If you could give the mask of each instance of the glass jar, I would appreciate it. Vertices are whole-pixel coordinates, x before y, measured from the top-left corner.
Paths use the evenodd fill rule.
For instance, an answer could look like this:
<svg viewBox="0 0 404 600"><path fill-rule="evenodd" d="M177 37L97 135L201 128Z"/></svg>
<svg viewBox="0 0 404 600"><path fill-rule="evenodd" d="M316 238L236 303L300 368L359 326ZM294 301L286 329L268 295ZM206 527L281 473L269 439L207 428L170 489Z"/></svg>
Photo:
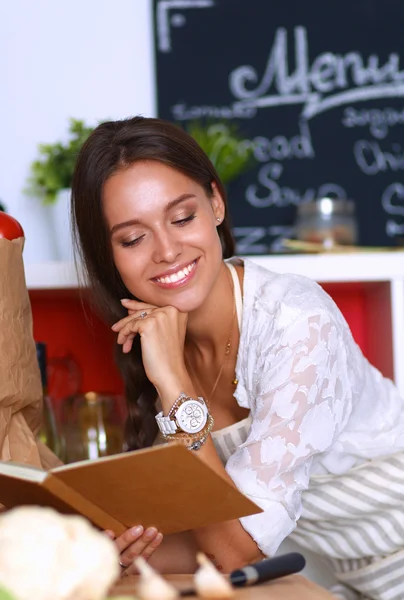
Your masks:
<svg viewBox="0 0 404 600"><path fill-rule="evenodd" d="M326 248L330 248L336 245L357 245L358 237L357 225L355 217L355 206L353 200L338 199L325 197L311 202L303 203L298 207L295 225L295 232L296 238L302 241L321 244Z"/></svg>
<svg viewBox="0 0 404 600"><path fill-rule="evenodd" d="M127 414L125 401L124 397L93 392L84 393L69 397L63 401L61 415L62 432L64 445L64 462L69 463L89 459L93 459L122 452L124 448L124 437L125 423Z"/></svg>

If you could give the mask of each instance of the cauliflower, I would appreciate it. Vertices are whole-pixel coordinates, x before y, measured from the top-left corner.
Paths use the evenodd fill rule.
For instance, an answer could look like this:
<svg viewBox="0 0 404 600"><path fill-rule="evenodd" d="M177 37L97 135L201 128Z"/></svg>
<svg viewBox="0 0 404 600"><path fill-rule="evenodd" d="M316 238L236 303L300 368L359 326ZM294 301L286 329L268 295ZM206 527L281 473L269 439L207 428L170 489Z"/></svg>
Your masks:
<svg viewBox="0 0 404 600"><path fill-rule="evenodd" d="M64 516L49 508L44 508L27 506L13 509L0 516L0 587L3 586L20 600L101 600L106 594L110 586L119 575L119 557L114 543L104 535L96 530L87 520L79 516Z"/></svg>

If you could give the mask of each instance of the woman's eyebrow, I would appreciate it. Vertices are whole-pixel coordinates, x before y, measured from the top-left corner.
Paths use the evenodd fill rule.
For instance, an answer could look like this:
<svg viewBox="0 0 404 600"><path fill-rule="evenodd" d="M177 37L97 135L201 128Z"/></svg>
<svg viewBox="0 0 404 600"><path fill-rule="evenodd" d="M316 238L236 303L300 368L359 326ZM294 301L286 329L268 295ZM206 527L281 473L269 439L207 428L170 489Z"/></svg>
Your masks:
<svg viewBox="0 0 404 600"><path fill-rule="evenodd" d="M179 204L184 201L191 198L195 198L195 195L190 193L184 193L175 199L169 202L164 209L165 212L167 212L171 209Z"/></svg>
<svg viewBox="0 0 404 600"><path fill-rule="evenodd" d="M170 201L164 208L164 212L166 213L173 208L182 202L191 198L195 198L195 194L185 193ZM117 231L124 228L131 226L136 225L141 223L139 219L133 219L117 224L112 227L110 231L110 237Z"/></svg>

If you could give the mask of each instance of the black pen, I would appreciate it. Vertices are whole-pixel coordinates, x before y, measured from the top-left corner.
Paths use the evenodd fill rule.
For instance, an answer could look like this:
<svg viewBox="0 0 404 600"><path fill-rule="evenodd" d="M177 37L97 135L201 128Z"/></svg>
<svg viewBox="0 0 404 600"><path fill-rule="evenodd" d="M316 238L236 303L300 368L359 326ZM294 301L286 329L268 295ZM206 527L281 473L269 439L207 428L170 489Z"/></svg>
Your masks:
<svg viewBox="0 0 404 600"><path fill-rule="evenodd" d="M289 575L301 571L305 565L305 558L299 553L295 552L277 556L263 560L234 571L230 575L230 581L232 585L236 587L252 585L262 582L268 581Z"/></svg>
<svg viewBox="0 0 404 600"><path fill-rule="evenodd" d="M305 558L299 553L294 552L277 556L260 561L234 571L230 573L229 580L232 586L237 587L247 586L276 579L299 572L305 567ZM187 589L180 591L180 596L187 596L196 594L194 589Z"/></svg>

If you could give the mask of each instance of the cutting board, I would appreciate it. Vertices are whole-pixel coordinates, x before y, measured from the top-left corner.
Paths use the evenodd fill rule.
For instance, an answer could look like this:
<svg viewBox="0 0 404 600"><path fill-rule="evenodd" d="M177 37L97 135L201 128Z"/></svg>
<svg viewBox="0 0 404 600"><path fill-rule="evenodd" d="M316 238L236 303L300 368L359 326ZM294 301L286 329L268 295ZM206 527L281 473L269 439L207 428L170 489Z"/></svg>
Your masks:
<svg viewBox="0 0 404 600"><path fill-rule="evenodd" d="M300 575L292 575L275 581L249 587L239 588L235 588L235 593L234 600L331 600L336 599L329 592ZM136 589L137 576L130 576L121 579L114 587L111 592L111 595L126 594L131 594L135 595ZM192 587L192 575L170 575L165 578L179 589L187 589ZM190 596L187 598L195 598L195 596Z"/></svg>

